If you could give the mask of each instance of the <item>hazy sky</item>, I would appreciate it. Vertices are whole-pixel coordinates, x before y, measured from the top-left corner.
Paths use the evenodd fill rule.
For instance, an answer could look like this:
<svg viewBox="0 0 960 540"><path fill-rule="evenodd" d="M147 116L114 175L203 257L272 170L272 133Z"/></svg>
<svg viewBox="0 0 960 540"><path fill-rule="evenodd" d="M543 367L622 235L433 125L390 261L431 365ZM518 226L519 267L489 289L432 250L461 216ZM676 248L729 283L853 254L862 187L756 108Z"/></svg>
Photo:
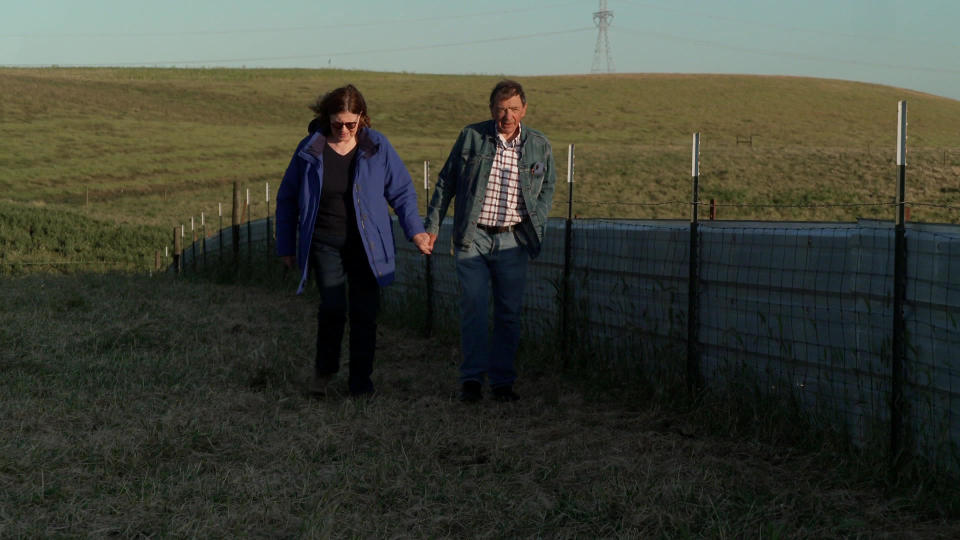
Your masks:
<svg viewBox="0 0 960 540"><path fill-rule="evenodd" d="M355 0L334 2L318 0L4 0L0 16L0 65L171 66L328 67L427 73L471 73L521 75L590 73L598 35L593 15L600 3L596 0L552 0L461 2L453 0ZM607 34L616 72L781 74L834 78L892 85L960 99L960 0L608 0L606 8L614 14Z"/></svg>

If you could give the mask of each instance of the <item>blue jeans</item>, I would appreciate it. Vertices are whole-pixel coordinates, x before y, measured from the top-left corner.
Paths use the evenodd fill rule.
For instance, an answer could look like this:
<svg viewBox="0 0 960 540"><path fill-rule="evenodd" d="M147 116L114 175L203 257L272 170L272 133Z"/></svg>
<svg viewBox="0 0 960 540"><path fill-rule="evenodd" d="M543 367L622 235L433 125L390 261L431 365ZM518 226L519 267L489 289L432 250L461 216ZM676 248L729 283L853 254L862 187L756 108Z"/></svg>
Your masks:
<svg viewBox="0 0 960 540"><path fill-rule="evenodd" d="M517 377L514 365L521 329L521 311L529 254L519 245L513 232L493 234L478 228L472 245L468 249L458 248L456 252L456 266L460 287L462 363L460 367L460 383L475 381L482 384L485 376L491 387L511 386ZM492 342L488 335L488 310L491 289L493 294L494 322Z"/></svg>
<svg viewBox="0 0 960 540"><path fill-rule="evenodd" d="M349 391L354 394L361 394L373 391L372 374L377 328L376 318L379 307L379 286L370 268L364 249L358 236L352 235L347 238L315 235L311 247L311 261L321 298L318 314L317 349L315 366L317 375L329 375L339 371L342 342L349 308L350 335L349 340Z"/></svg>

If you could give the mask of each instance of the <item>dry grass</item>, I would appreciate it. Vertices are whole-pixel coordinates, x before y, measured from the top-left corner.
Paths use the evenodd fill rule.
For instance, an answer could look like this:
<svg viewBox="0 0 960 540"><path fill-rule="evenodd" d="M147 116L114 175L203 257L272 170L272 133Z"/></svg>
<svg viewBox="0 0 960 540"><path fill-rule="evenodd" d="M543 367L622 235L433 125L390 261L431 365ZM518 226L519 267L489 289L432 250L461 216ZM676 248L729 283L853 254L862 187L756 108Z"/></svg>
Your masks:
<svg viewBox="0 0 960 540"><path fill-rule="evenodd" d="M674 76L636 74L522 78L529 95L529 124L547 133L554 145L561 180L566 176L566 146L577 144L577 213L583 217L682 218L688 215L691 133L702 132L701 198L750 207L723 207L720 219L805 220L853 220L859 217L893 218L892 208L867 206L795 207L810 204L889 203L894 197L897 172L894 161L897 100L908 99L910 115L908 193L915 221L960 222L960 147L957 142L960 102L890 87L842 81L791 77L702 75ZM6 98L0 107L0 187L8 200L82 212L103 221L156 226L167 230L202 213L215 216L218 202L229 203L234 180L252 190L253 216L262 218L264 183L274 191L311 115L306 105L321 92L351 81L365 92L375 127L387 134L406 163L421 196L423 160L429 160L436 175L462 125L487 118L486 100L497 76L448 76L330 70L156 69L20 69L0 68L0 90ZM737 138L753 136L751 146L737 145ZM561 185L557 198L565 199L567 189ZM564 205L557 205L553 215L563 215Z"/></svg>
<svg viewBox="0 0 960 540"><path fill-rule="evenodd" d="M371 402L346 398L341 378L332 396L319 402L306 396L303 384L312 353L315 298L295 298L286 292L117 275L61 277L35 276L3 281L0 296L0 537L102 536L291 537L385 537L878 538L947 538L960 536L960 523L941 518L917 498L887 496L876 482L858 479L837 456L721 436L689 416L655 406L585 398L579 386L538 362L521 365L520 403L464 405L454 399L458 347L444 339L425 340L404 330L381 327L375 380L379 393Z"/></svg>

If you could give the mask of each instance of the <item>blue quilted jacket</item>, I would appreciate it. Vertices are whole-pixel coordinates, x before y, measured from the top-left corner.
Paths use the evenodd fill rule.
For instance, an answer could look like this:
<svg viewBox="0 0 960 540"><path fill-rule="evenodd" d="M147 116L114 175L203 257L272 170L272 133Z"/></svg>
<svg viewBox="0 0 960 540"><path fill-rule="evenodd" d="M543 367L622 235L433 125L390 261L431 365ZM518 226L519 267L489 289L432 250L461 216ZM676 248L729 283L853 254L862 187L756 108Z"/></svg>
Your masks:
<svg viewBox="0 0 960 540"><path fill-rule="evenodd" d="M354 209L369 264L380 285L385 286L394 280L396 264L395 246L388 206L392 207L408 240L425 230L418 211L416 191L405 165L384 135L369 128L363 128L358 134L357 160L353 182ZM301 294L309 274L308 256L315 224L323 179L323 150L327 140L320 131L315 131L300 142L285 173L277 195L276 219L277 241L277 256L296 255L301 274L297 293Z"/></svg>

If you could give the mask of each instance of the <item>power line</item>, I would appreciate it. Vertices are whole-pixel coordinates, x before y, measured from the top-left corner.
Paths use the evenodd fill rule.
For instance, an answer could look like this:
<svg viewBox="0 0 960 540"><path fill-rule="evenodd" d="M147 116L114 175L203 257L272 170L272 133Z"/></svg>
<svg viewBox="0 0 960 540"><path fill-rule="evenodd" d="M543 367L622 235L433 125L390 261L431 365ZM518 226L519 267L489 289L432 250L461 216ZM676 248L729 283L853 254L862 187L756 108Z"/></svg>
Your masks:
<svg viewBox="0 0 960 540"><path fill-rule="evenodd" d="M580 2L566 2L550 4L534 7L478 12L455 15L443 15L403 19L388 19L366 22L336 23L318 25L283 27L250 28L242 29L164 32L125 32L79 33L25 34L0 34L0 38L123 38L168 37L247 34L254 33L270 33L304 31L309 31L313 32L324 29L347 28L360 28L387 25L409 24L423 22L430 22L521 13L536 11L540 12L548 8L564 7L577 4Z"/></svg>
<svg viewBox="0 0 960 540"><path fill-rule="evenodd" d="M687 42L699 45L759 55L783 58L788 58L838 64L851 65L933 73L960 74L960 69L935 68L911 65L894 64L857 60L847 60L839 58L803 54L784 51L776 51L735 46L716 41L706 40L648 30L642 31L618 27L618 31L648 37L656 37Z"/></svg>
<svg viewBox="0 0 960 540"><path fill-rule="evenodd" d="M959 43L928 40L907 40L889 35L872 35L843 32L832 32L818 29L802 28L797 26L773 24L753 19L745 19L718 15L673 7L668 7L647 2L639 2L628 0L620 0L629 4L671 13L694 16L700 19L707 19L749 26L751 28L763 27L780 32L784 31L791 32L811 34L820 36L837 37L887 43L895 42L931 45L939 47L960 48Z"/></svg>
<svg viewBox="0 0 960 540"><path fill-rule="evenodd" d="M210 64L311 59L381 53L414 51L508 41L512 41L591 31L594 27L582 27L572 29L549 32L542 32L520 35L427 45L373 49L350 51L316 53L307 55L243 58L192 60L177 60L126 62L72 64L55 64L64 67L100 67L123 66L164 65ZM31 64L27 65L10 64L6 66L21 67L29 67L48 64Z"/></svg>

